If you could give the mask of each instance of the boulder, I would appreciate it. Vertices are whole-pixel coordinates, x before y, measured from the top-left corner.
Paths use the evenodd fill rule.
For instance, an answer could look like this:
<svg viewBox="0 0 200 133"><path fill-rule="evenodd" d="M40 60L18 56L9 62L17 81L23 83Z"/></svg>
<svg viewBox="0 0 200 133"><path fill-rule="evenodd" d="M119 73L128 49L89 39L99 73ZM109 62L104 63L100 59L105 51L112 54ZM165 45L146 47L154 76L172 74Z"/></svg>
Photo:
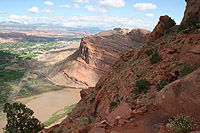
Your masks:
<svg viewBox="0 0 200 133"><path fill-rule="evenodd" d="M156 97L154 104L156 105L160 105L162 107L172 116L182 113L182 114L186 114L191 116L195 118L196 120L200 121L200 114L199 116L200 108L200 68L198 69L192 73L178 80L177 80L166 86L159 92L157 92Z"/></svg>
<svg viewBox="0 0 200 133"><path fill-rule="evenodd" d="M108 122L112 124L116 124L116 120L118 119L115 119L120 117L120 119L126 119L126 120L130 118L132 113L132 111L128 104L129 103L122 103L116 108L114 108L116 109L112 111L107 117Z"/></svg>
<svg viewBox="0 0 200 133"><path fill-rule="evenodd" d="M148 110L146 106L142 106L144 107L141 107L132 111L134 112L132 113L137 114L142 114Z"/></svg>
<svg viewBox="0 0 200 133"><path fill-rule="evenodd" d="M94 127L88 132L91 133L106 133L105 128Z"/></svg>

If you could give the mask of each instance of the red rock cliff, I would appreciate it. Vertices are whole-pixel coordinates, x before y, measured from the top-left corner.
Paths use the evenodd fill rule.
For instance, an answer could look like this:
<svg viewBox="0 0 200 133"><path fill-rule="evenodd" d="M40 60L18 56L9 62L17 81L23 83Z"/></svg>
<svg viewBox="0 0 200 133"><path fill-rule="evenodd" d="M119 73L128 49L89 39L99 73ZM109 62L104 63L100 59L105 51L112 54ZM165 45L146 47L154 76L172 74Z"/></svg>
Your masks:
<svg viewBox="0 0 200 133"><path fill-rule="evenodd" d="M200 18L200 1L198 0L185 0L187 3L186 10L185 8L184 16L182 20L181 24L185 25L186 23L186 21L188 17L188 13L193 13L195 17ZM200 19L199 20L200 22Z"/></svg>
<svg viewBox="0 0 200 133"><path fill-rule="evenodd" d="M107 31L101 32L98 34L85 37L82 38L79 49L76 56L75 60L66 63L62 70L58 73L52 77L53 80L64 85L73 86L95 86L95 85L99 79L103 74L103 73L107 71L109 67L113 65L123 52L137 48L138 48L144 45L150 32L146 30L142 29L138 29L128 30L122 28L118 28L118 29ZM61 79L60 81L61 77L63 77L62 80Z"/></svg>

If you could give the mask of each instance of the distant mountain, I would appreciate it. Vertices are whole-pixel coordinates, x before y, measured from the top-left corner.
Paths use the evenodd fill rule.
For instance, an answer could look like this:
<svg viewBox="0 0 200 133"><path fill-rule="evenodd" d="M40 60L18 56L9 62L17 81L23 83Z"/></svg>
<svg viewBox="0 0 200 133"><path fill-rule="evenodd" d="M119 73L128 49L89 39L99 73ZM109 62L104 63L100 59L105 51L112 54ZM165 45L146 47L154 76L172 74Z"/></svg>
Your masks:
<svg viewBox="0 0 200 133"><path fill-rule="evenodd" d="M93 34L103 31L103 30L97 27L65 27L60 25L56 25L48 23L44 23L30 24L25 24L17 22L11 21L1 21L0 23L0 27L17 27L28 28L30 30L34 30L36 28L41 27L56 28L64 29L68 32L83 32L87 34Z"/></svg>

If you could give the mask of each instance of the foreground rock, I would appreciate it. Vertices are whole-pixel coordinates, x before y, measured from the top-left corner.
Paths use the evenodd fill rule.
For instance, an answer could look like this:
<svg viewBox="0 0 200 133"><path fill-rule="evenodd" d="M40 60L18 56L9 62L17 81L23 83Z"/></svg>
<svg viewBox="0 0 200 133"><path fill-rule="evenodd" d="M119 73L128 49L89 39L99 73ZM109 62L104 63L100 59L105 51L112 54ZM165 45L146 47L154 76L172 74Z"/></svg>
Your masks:
<svg viewBox="0 0 200 133"><path fill-rule="evenodd" d="M199 69L185 77L178 80L173 83L168 85L159 92L156 96L155 103L156 105L160 105L162 107L172 116L176 115L177 114L184 114L189 115L193 117L197 120L200 121L200 117L199 113L200 109L200 94L200 67Z"/></svg>

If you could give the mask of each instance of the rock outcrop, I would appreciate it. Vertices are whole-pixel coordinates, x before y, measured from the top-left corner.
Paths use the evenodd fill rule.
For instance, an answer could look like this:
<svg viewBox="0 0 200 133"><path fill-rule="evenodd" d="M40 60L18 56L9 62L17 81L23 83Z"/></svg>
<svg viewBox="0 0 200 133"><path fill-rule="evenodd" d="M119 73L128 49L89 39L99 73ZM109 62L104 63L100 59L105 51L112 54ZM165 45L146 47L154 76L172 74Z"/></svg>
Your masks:
<svg viewBox="0 0 200 133"><path fill-rule="evenodd" d="M143 46L146 41L148 36L150 32L146 30L142 29L134 29L129 31L129 30L121 28L118 28L118 29L101 32L95 35L87 36L82 38L79 49L76 53L77 53L74 58L75 59L70 61L59 63L63 67L59 67L61 68L57 73L51 74L51 78L56 82L63 85L74 86L95 86L95 85L101 76L108 70L110 66L112 66L122 53L126 52L124 51L135 49ZM55 68L59 66L58 63L55 67Z"/></svg>
<svg viewBox="0 0 200 133"><path fill-rule="evenodd" d="M161 37L164 36L165 32L170 28L176 24L174 22L173 24L173 19L172 21L170 17L166 15L167 16L162 16L159 18L159 22L158 23L154 29L149 36L147 43L150 44L152 43Z"/></svg>
<svg viewBox="0 0 200 133"><path fill-rule="evenodd" d="M185 0L187 3L186 10L185 8L184 16L181 23L182 24L184 25L188 23L186 21L188 17L188 13L191 13L195 15L193 16L199 19L199 21L200 21L199 17L200 19L200 1L198 0Z"/></svg>
<svg viewBox="0 0 200 133"><path fill-rule="evenodd" d="M183 78L180 79L164 87L161 91L157 93L156 97L155 102L156 105L160 105L162 107L172 116L176 115L177 114L182 114L189 115L193 117L197 120L200 121L200 114L199 116L200 107L200 67L199 69Z"/></svg>

